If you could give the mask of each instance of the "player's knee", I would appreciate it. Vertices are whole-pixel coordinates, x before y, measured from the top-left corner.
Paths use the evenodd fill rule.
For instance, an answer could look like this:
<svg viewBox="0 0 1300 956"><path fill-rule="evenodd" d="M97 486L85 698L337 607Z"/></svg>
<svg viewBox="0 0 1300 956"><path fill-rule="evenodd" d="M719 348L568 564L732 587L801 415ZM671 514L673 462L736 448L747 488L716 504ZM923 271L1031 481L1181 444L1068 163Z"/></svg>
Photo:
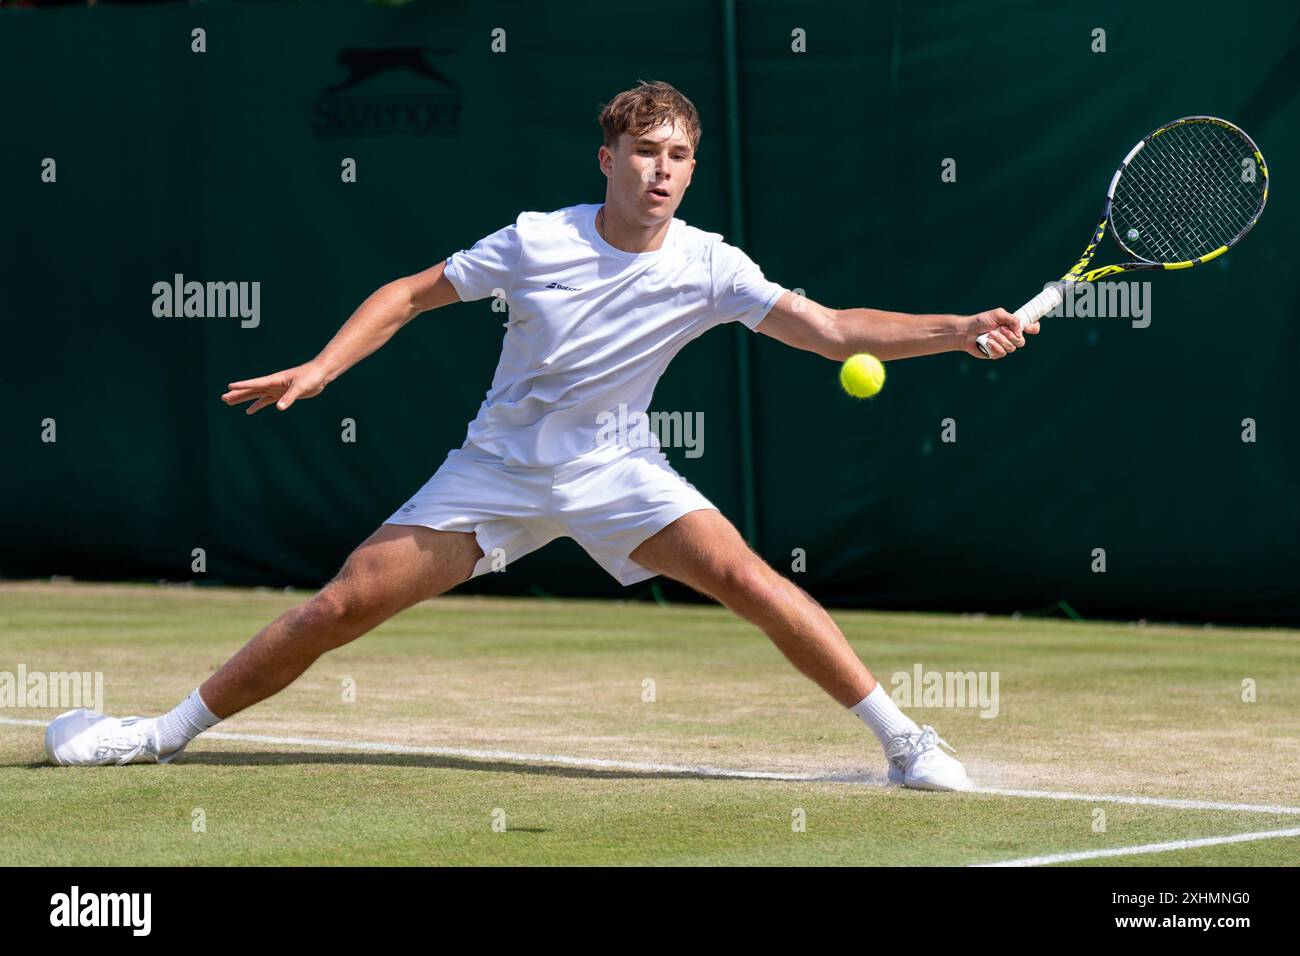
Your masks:
<svg viewBox="0 0 1300 956"><path fill-rule="evenodd" d="M376 610L375 602L366 596L363 590L336 580L328 585L304 606L304 616L310 626L327 631L350 630L361 626L374 617Z"/></svg>
<svg viewBox="0 0 1300 956"><path fill-rule="evenodd" d="M763 564L761 560L755 558L730 564L721 574L720 590L724 593L720 595L727 603L763 603L774 593L775 582L773 572Z"/></svg>

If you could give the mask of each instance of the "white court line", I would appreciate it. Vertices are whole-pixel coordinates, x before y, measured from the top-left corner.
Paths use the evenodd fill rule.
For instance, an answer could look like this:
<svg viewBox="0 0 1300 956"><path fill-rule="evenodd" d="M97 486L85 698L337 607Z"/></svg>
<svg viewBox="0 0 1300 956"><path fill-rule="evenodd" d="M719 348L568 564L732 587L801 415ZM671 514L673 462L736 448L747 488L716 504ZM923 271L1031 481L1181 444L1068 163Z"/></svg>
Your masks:
<svg viewBox="0 0 1300 956"><path fill-rule="evenodd" d="M1025 858L984 864L971 864L977 867L1030 867L1104 858L1156 853L1277 838L1300 837L1300 827L1281 830L1257 832L1225 836L1185 840L1110 849L1076 852Z"/></svg>
<svg viewBox="0 0 1300 956"><path fill-rule="evenodd" d="M976 788L971 792L1002 796L1108 803L1118 803L1130 805L1147 805L1175 809L1236 811L1283 815L1300 815L1300 807L1277 805L1261 805L1173 798L1158 798L1135 796L1055 792L1051 791L1025 790L993 788Z"/></svg>
<svg viewBox="0 0 1300 956"><path fill-rule="evenodd" d="M542 764L583 769L595 769L649 773L677 773L709 778L767 780L795 782L883 785L883 775L878 773L831 774L786 772L765 770L720 768L704 765L670 764L523 752L399 744L207 731L202 739L303 747L340 749L354 751L485 760L524 764ZM1300 807L1193 800L1187 799L976 787L968 793L1033 799L1062 800L1150 806L1186 810L1212 810L1281 815L1300 815ZM46 721L0 717L0 725L45 727Z"/></svg>

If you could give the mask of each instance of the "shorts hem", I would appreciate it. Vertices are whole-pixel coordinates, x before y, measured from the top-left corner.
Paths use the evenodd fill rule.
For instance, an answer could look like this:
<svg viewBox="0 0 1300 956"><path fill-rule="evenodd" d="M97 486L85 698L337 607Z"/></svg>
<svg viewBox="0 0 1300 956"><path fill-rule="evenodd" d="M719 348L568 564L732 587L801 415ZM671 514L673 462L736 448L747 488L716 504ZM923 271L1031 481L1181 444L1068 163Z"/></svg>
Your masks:
<svg viewBox="0 0 1300 956"><path fill-rule="evenodd" d="M397 515L382 523L386 525L423 527L430 530L472 534L478 547L482 552L482 556L475 564L470 580L490 570L491 552L496 545L485 539L480 522L471 528L455 527L456 520L433 522L412 517L399 519Z"/></svg>
<svg viewBox="0 0 1300 956"><path fill-rule="evenodd" d="M630 558L631 553L648 539L686 515L698 511L709 510L718 511L718 507L710 502L695 503L656 514L655 518L667 517L661 522L653 522L646 527L651 528L627 551L627 555L617 563L617 569L602 565L607 572L626 587L660 576L661 573L644 567Z"/></svg>

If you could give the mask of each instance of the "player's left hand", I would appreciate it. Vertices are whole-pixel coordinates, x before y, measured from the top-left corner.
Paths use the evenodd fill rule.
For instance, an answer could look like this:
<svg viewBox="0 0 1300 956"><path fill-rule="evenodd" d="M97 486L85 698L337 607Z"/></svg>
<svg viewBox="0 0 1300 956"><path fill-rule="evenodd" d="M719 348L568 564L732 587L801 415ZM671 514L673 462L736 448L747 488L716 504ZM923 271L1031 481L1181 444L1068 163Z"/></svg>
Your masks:
<svg viewBox="0 0 1300 956"><path fill-rule="evenodd" d="M968 316L962 348L969 354L977 358L1001 359L1027 344L1024 335L1038 334L1040 326L1037 321L1022 330L1015 315L1004 309L999 308ZM976 339L983 333L988 333L988 348L990 354L986 356L976 343Z"/></svg>
<svg viewBox="0 0 1300 956"><path fill-rule="evenodd" d="M222 401L232 407L245 402L253 402L245 411L250 415L273 404L281 411L287 410L296 400L311 398L321 394L330 379L316 362L309 362L302 365L265 376L229 384L229 391L222 395Z"/></svg>

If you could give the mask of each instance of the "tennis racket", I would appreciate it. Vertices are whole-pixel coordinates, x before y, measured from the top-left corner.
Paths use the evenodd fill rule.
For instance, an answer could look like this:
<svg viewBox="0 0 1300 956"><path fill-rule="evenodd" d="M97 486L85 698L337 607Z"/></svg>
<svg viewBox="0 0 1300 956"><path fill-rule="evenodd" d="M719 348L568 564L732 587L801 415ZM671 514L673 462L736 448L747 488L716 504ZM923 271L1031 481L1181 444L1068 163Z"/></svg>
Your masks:
<svg viewBox="0 0 1300 956"><path fill-rule="evenodd" d="M1238 243L1258 221L1267 199L1268 183L1266 163L1252 139L1236 125L1213 116L1187 116L1162 126L1137 143L1122 162L1111 181L1096 230L1078 262L1057 282L1050 283L1015 313L1022 329L1061 305L1068 283L1091 281L1128 271L1185 269L1216 258ZM1131 258L1126 262L1088 269L1109 226L1116 243ZM975 340L985 355L990 357L987 332Z"/></svg>

